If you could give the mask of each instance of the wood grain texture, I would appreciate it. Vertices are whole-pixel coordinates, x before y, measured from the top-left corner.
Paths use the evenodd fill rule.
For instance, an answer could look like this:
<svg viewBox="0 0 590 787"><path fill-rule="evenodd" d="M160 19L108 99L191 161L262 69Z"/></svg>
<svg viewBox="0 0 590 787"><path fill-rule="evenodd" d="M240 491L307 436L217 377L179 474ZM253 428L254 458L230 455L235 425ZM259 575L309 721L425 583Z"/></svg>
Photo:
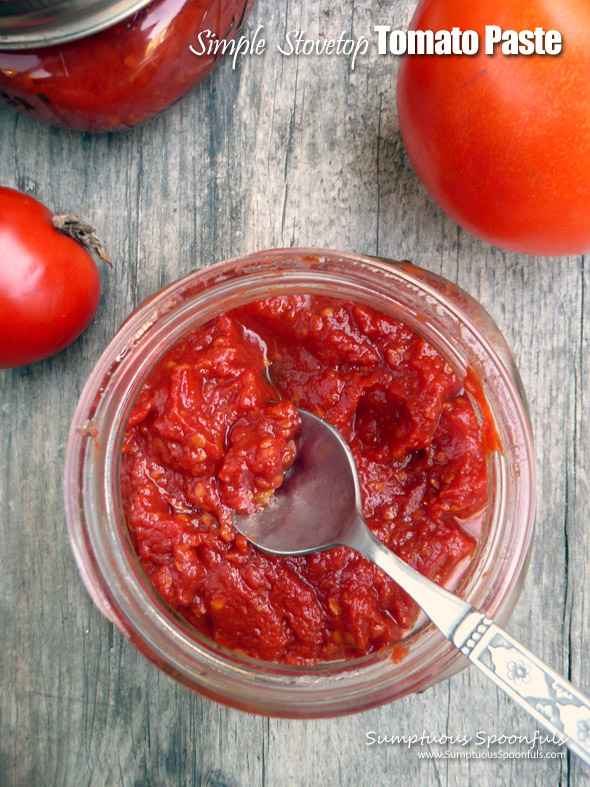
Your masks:
<svg viewBox="0 0 590 787"><path fill-rule="evenodd" d="M264 56L242 60L234 72L228 61L172 110L144 127L116 135L78 134L39 125L0 109L0 183L30 192L56 210L68 209L90 219L106 240L116 268L103 273L104 290L96 319L78 342L55 358L27 368L0 373L0 565L0 785L303 785L387 785L397 781L419 785L590 785L590 770L569 756L566 760L419 760L416 747L364 745L369 729L386 734L532 734L536 725L472 669L415 697L369 712L340 719L305 722L264 719L227 709L187 692L146 662L93 606L78 577L67 539L62 498L62 472L67 429L82 387L98 357L127 314L146 296L197 266L272 246L314 245L408 259L452 279L476 297L493 315L513 348L528 394L536 439L539 481L536 537L524 591L507 629L589 694L590 596L589 410L590 292L588 258L534 259L499 251L464 233L433 204L410 167L400 139L395 107L396 59L369 54L352 72L347 58L284 58L273 47L294 27L311 36L369 35L375 23L406 27L413 10L413 0L259 0L246 29L265 24L269 47Z"/></svg>

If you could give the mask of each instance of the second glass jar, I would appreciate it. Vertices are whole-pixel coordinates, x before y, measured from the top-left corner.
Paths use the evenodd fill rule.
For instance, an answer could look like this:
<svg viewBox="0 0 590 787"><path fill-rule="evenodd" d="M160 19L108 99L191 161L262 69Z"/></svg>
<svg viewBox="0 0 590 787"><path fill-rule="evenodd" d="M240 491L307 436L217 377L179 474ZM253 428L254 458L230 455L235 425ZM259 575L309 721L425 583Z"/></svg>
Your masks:
<svg viewBox="0 0 590 787"><path fill-rule="evenodd" d="M66 41L53 46L13 49L10 33L2 36L3 46L11 48L0 52L0 102L37 119L79 130L119 130L144 122L164 110L205 77L222 58L223 46L203 54L194 54L189 47L201 51L198 41L199 33L205 33L204 42L234 39L241 28L255 0L155 0L139 11L108 28L89 36Z"/></svg>

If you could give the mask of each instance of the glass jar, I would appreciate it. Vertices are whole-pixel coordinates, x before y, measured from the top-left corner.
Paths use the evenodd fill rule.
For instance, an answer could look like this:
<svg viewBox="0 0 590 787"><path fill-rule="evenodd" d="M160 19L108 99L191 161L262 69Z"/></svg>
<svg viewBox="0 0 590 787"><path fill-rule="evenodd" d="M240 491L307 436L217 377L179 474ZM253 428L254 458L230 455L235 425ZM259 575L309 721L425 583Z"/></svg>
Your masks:
<svg viewBox="0 0 590 787"><path fill-rule="evenodd" d="M0 18L0 101L37 119L79 130L119 130L143 122L164 110L205 77L220 60L222 52L196 55L188 48L192 45L199 52L198 35L203 32L205 45L216 39L231 40L237 35L254 1L248 0L99 0L3 0L6 9ZM208 38L209 30L217 39Z"/></svg>
<svg viewBox="0 0 590 787"><path fill-rule="evenodd" d="M229 705L254 712L289 717L324 717L365 710L422 689L462 669L467 663L427 620L420 621L401 641L408 654L395 664L391 648L357 659L310 666L288 666L259 661L226 650L196 632L159 597L138 563L123 516L119 488L119 467L123 435L134 400L155 363L188 331L239 305L268 296L298 293L328 294L371 306L402 320L437 349L462 379L470 369L470 377L478 380L502 445L488 460L488 502L476 553L455 584L459 594L501 623L506 623L522 587L534 517L534 467L532 437L521 383L510 352L496 325L476 301L446 280L411 265L324 250L292 249L263 252L199 270L155 294L129 317L102 356L85 387L71 427L66 458L65 491L68 526L75 556L87 589L104 614L156 665L190 688Z"/></svg>

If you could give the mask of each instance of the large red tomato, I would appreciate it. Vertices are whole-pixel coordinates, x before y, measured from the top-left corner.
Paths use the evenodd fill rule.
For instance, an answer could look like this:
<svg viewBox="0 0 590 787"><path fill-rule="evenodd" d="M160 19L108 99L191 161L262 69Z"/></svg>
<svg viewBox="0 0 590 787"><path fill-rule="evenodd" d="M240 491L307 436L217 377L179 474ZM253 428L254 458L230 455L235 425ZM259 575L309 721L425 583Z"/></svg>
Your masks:
<svg viewBox="0 0 590 787"><path fill-rule="evenodd" d="M421 0L413 18L411 29L450 30L455 26L479 32L480 46L478 55L404 56L400 65L397 92L399 121L404 143L416 171L435 200L461 226L492 244L525 253L549 255L575 254L590 251L590 0L504 0L495 4L485 0ZM504 30L557 30L562 34L563 48L560 55L502 55L498 47L492 57L484 53L484 26L497 24Z"/></svg>
<svg viewBox="0 0 590 787"><path fill-rule="evenodd" d="M0 369L24 365L46 358L69 345L85 329L96 310L100 295L100 277L94 260L84 246L54 227L52 212L31 196L0 186ZM74 225L73 231L84 237L91 228L79 223ZM66 217L66 223L71 227L70 217Z"/></svg>

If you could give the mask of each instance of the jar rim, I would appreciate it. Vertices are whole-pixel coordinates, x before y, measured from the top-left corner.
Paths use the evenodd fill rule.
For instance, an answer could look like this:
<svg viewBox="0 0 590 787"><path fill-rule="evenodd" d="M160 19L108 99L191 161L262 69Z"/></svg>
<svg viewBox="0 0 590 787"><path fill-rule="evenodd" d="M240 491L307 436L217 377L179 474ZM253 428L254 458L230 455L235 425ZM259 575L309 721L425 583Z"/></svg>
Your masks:
<svg viewBox="0 0 590 787"><path fill-rule="evenodd" d="M523 581L534 516L534 461L530 426L516 370L500 356L503 350L511 358L507 345L494 347L464 309L476 301L447 280L405 263L393 263L359 255L315 249L279 249L230 260L196 271L156 293L133 312L111 342L95 368L83 392L71 428L67 449L65 482L67 519L73 549L83 580L96 603L150 660L191 688L232 706L270 715L319 717L365 710L422 688L457 670L458 652L430 625L416 638L408 661L414 673L376 654L349 662L332 662L310 668L288 667L238 657L182 631L174 616L128 567L129 555L98 554L103 548L120 549L120 537L111 528L117 516L116 486L117 428L123 428L134 399L130 389L138 390L154 363L185 332L195 301L213 308L221 296L235 299L235 289L257 286L266 295L271 281L286 287L298 276L309 282L332 278L349 287L364 277L363 284L404 287L435 315L444 309L457 321L464 336L473 335L490 363L487 371L502 385L511 420L506 433L515 444L521 467L517 475L511 476L508 458L496 471L505 492L517 495L513 500L494 499L494 514L502 526L508 518L509 539L499 526L487 546L485 575L492 565L497 586L491 589L467 587L466 597L491 614L511 612ZM459 307L449 296L451 287L466 302ZM107 401L116 392L124 391L127 401ZM426 653L422 674L416 666ZM151 604L149 617L144 614L146 599ZM203 316L193 327L207 321Z"/></svg>
<svg viewBox="0 0 590 787"><path fill-rule="evenodd" d="M0 17L0 50L20 50L52 46L87 37L114 25L144 8L154 0L9 0L0 4L2 13Z"/></svg>

